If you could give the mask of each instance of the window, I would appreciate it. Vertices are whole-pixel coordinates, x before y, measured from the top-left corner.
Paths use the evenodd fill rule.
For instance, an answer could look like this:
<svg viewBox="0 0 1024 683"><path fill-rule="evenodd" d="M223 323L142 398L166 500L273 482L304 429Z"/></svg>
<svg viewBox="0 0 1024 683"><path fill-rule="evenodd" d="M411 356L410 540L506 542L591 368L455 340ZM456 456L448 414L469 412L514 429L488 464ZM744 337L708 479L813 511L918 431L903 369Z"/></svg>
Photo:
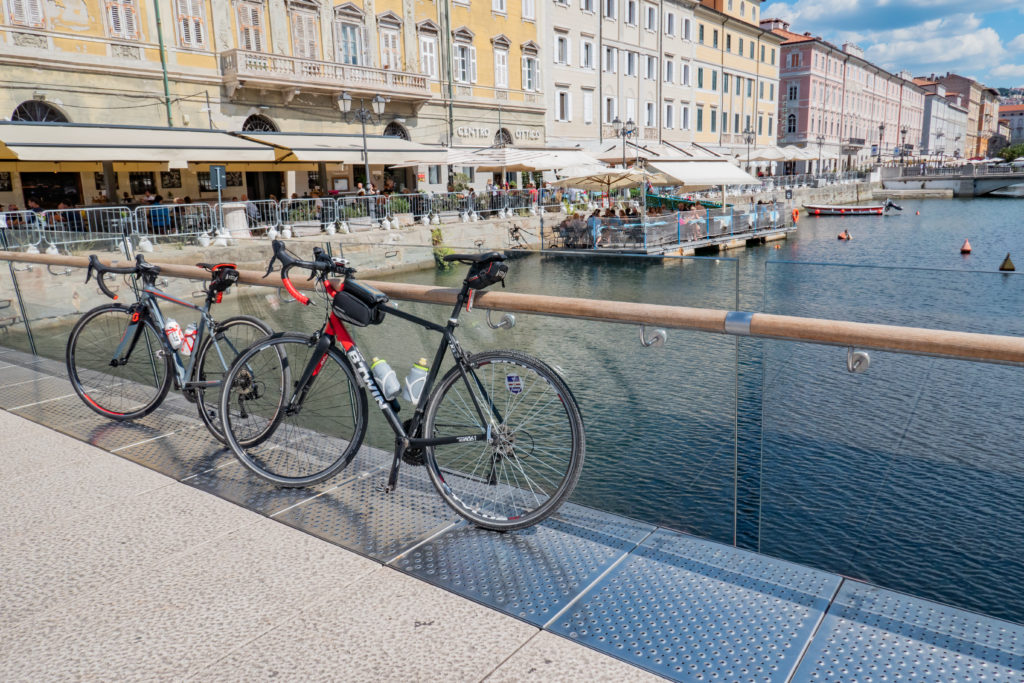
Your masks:
<svg viewBox="0 0 1024 683"><path fill-rule="evenodd" d="M763 100L764 98L765 84L763 81L759 83L759 98Z"/></svg>
<svg viewBox="0 0 1024 683"><path fill-rule="evenodd" d="M9 0L10 20L12 24L23 26L41 27L45 25L43 10L42 0Z"/></svg>
<svg viewBox="0 0 1024 683"><path fill-rule="evenodd" d="M734 132L740 132L740 116L739 112L734 114L733 128Z"/></svg>
<svg viewBox="0 0 1024 683"><path fill-rule="evenodd" d="M728 113L723 111L721 114L721 125L723 133L729 133L728 123L729 125L729 118Z"/></svg>
<svg viewBox="0 0 1024 683"><path fill-rule="evenodd" d="M133 40L138 38L138 24L135 0L107 0L106 5L109 31L111 37Z"/></svg>
<svg viewBox="0 0 1024 683"><path fill-rule="evenodd" d="M625 70L626 76L636 76L637 72L637 53L629 51L624 53Z"/></svg>
<svg viewBox="0 0 1024 683"><path fill-rule="evenodd" d="M758 129L757 133L759 136L764 134L763 133L763 116L758 116Z"/></svg>
<svg viewBox="0 0 1024 683"><path fill-rule="evenodd" d="M776 52L774 48L772 48L770 52L770 61L771 65L775 65L776 63Z"/></svg>
<svg viewBox="0 0 1024 683"><path fill-rule="evenodd" d="M656 31L658 22L657 19L657 8L648 4L646 7L646 15L645 30Z"/></svg>
<svg viewBox="0 0 1024 683"><path fill-rule="evenodd" d="M703 107L698 107L696 111L696 132L703 132Z"/></svg>
<svg viewBox="0 0 1024 683"><path fill-rule="evenodd" d="M746 97L752 97L753 87L753 79L747 79L746 84L747 84L746 93Z"/></svg>
<svg viewBox="0 0 1024 683"><path fill-rule="evenodd" d="M604 71L608 73L616 73L617 57L616 48L610 47L605 47L604 50L605 60L604 67Z"/></svg>
<svg viewBox="0 0 1024 683"><path fill-rule="evenodd" d="M435 36L429 36L421 35L419 39L420 41L420 64L422 73L436 79L438 77L437 64L437 41Z"/></svg>
<svg viewBox="0 0 1024 683"><path fill-rule="evenodd" d="M704 43L704 30L705 28L703 24L700 24L698 28L698 42L702 44Z"/></svg>
<svg viewBox="0 0 1024 683"><path fill-rule="evenodd" d="M675 36L675 15L670 12L666 14L666 24L665 31L667 35L671 36Z"/></svg>
<svg viewBox="0 0 1024 683"><path fill-rule="evenodd" d="M723 93L729 93L730 75L731 74L723 73L722 80L723 78Z"/></svg>
<svg viewBox="0 0 1024 683"><path fill-rule="evenodd" d="M535 53L528 53L523 55L522 60L522 74L523 90L532 92L540 90L538 60Z"/></svg>
<svg viewBox="0 0 1024 683"><path fill-rule="evenodd" d="M736 75L735 80L735 95L741 95L742 78Z"/></svg>
<svg viewBox="0 0 1024 683"><path fill-rule="evenodd" d="M522 0L522 18L528 20L534 20L536 17L535 4L535 0Z"/></svg>
<svg viewBox="0 0 1024 683"><path fill-rule="evenodd" d="M590 12L590 13L594 12L594 0L581 0L581 9L586 12Z"/></svg>
<svg viewBox="0 0 1024 683"><path fill-rule="evenodd" d="M504 48L496 47L493 54L494 60L494 73L495 87L500 88L509 88L508 54L508 50Z"/></svg>
<svg viewBox="0 0 1024 683"><path fill-rule="evenodd" d="M769 102L773 102L775 98L774 94L774 90L775 84L770 82L769 87Z"/></svg>
<svg viewBox="0 0 1024 683"><path fill-rule="evenodd" d="M790 68L794 68L800 65L800 54L795 52L790 54L790 58L789 63Z"/></svg>
<svg viewBox="0 0 1024 683"><path fill-rule="evenodd" d="M704 86L704 70L702 67L698 67L697 72L697 87L703 90Z"/></svg>
<svg viewBox="0 0 1024 683"><path fill-rule="evenodd" d="M204 2L200 0L177 0L177 11L180 43L182 47L201 48L206 45L206 34L204 16Z"/></svg>
<svg viewBox="0 0 1024 683"><path fill-rule="evenodd" d="M129 184L131 195L139 195L143 194L147 191L156 192L156 186L153 172L129 172ZM207 171L206 176L207 185L209 185L209 174ZM200 177L200 187L204 190L202 180ZM198 173L199 177L205 174Z"/></svg>
<svg viewBox="0 0 1024 683"><path fill-rule="evenodd" d="M719 44L719 32L716 28L713 31L713 36L712 47L717 48Z"/></svg>
<svg viewBox="0 0 1024 683"><path fill-rule="evenodd" d="M738 39L738 54L743 57L744 49L744 40L741 36Z"/></svg>
<svg viewBox="0 0 1024 683"><path fill-rule="evenodd" d="M649 80L656 80L657 76L657 58L652 56L646 56L646 68L645 77Z"/></svg>
<svg viewBox="0 0 1024 683"><path fill-rule="evenodd" d="M394 29L381 29L379 33L380 37L381 63L382 68L396 70L401 69L401 62L398 31Z"/></svg>
<svg viewBox="0 0 1024 683"><path fill-rule="evenodd" d="M650 127L655 126L655 107L653 102L645 102L645 126Z"/></svg>
<svg viewBox="0 0 1024 683"><path fill-rule="evenodd" d="M636 0L626 0L626 13L625 22L630 25L636 25L638 20L637 13L637 4Z"/></svg>
<svg viewBox="0 0 1024 683"><path fill-rule="evenodd" d="M710 127L710 132L713 133L717 132L717 112L715 109L711 109L709 117Z"/></svg>
<svg viewBox="0 0 1024 683"><path fill-rule="evenodd" d="M728 11L732 11L733 9L733 0L728 0L728 5L727 7Z"/></svg>
<svg viewBox="0 0 1024 683"><path fill-rule="evenodd" d="M717 82L718 72L715 70L711 70L711 90L713 91L717 90Z"/></svg>
<svg viewBox="0 0 1024 683"><path fill-rule="evenodd" d="M681 117L680 128L684 130L690 130L690 108L687 106L681 106Z"/></svg>
<svg viewBox="0 0 1024 683"><path fill-rule="evenodd" d="M583 103L583 123L588 124L593 123L593 114L594 94L594 90L584 90L582 95Z"/></svg>
<svg viewBox="0 0 1024 683"><path fill-rule="evenodd" d="M765 61L765 47L763 44L760 49L760 61L763 62Z"/></svg>
<svg viewBox="0 0 1024 683"><path fill-rule="evenodd" d="M580 63L582 68L589 69L594 69L594 47L593 42L584 39L581 43L581 50Z"/></svg>
<svg viewBox="0 0 1024 683"><path fill-rule="evenodd" d="M673 128L674 118L674 108L672 103L666 101L665 106L664 127L668 129Z"/></svg>
<svg viewBox="0 0 1024 683"><path fill-rule="evenodd" d="M665 83L674 83L674 61L670 55L666 55L665 66Z"/></svg>
<svg viewBox="0 0 1024 683"><path fill-rule="evenodd" d="M755 57L755 46L753 41L750 41L749 46L749 59L753 60Z"/></svg>
<svg viewBox="0 0 1024 683"><path fill-rule="evenodd" d="M571 95L569 91L564 89L559 89L556 93L556 121L568 122L572 120L571 113Z"/></svg>
<svg viewBox="0 0 1024 683"><path fill-rule="evenodd" d="M637 120L636 109L637 102L635 98L626 98L626 118L627 122L632 122Z"/></svg>
<svg viewBox="0 0 1024 683"><path fill-rule="evenodd" d="M554 59L555 63L564 64L569 64L569 39L567 35L555 32L555 50Z"/></svg>
<svg viewBox="0 0 1024 683"><path fill-rule="evenodd" d="M290 17L292 28L292 51L294 56L307 59L315 59L319 57L317 19L316 15L306 12L292 12ZM381 49L383 54L384 48L384 42L382 33ZM397 31L395 37L397 41Z"/></svg>
<svg viewBox="0 0 1024 683"><path fill-rule="evenodd" d="M683 22L683 35L682 37L686 40L691 40L691 23L690 19L685 19Z"/></svg>
<svg viewBox="0 0 1024 683"><path fill-rule="evenodd" d="M787 118L787 133L795 133L797 128L797 118L795 114L790 114Z"/></svg>
<svg viewBox="0 0 1024 683"><path fill-rule="evenodd" d="M428 169L428 182L431 184L441 184L442 172L443 167L440 165L431 165Z"/></svg>
<svg viewBox="0 0 1024 683"><path fill-rule="evenodd" d="M502 14L507 14L506 0L492 0L492 11Z"/></svg>
<svg viewBox="0 0 1024 683"><path fill-rule="evenodd" d="M617 10L618 0L604 0L604 17L611 19L615 19L617 16Z"/></svg>
<svg viewBox="0 0 1024 683"><path fill-rule="evenodd" d="M363 34L362 17L360 12L352 6L344 6L344 10L340 9L336 12L334 27L336 50L336 60L342 64L355 65L361 65L366 62L364 51ZM436 57L435 59L435 76L436 74Z"/></svg>
<svg viewBox="0 0 1024 683"><path fill-rule="evenodd" d="M456 44L453 49L454 55L455 81L461 83L473 83L477 81L476 64L476 48L467 44Z"/></svg>
<svg viewBox="0 0 1024 683"><path fill-rule="evenodd" d="M603 122L609 124L617 117L617 100L613 97L605 97L604 104L604 118Z"/></svg>
<svg viewBox="0 0 1024 683"><path fill-rule="evenodd" d="M732 38L731 34L726 33L725 38L725 48L727 52L731 52L732 48Z"/></svg>
<svg viewBox="0 0 1024 683"><path fill-rule="evenodd" d="M684 62L681 66L681 84L685 86L691 86L690 65Z"/></svg>

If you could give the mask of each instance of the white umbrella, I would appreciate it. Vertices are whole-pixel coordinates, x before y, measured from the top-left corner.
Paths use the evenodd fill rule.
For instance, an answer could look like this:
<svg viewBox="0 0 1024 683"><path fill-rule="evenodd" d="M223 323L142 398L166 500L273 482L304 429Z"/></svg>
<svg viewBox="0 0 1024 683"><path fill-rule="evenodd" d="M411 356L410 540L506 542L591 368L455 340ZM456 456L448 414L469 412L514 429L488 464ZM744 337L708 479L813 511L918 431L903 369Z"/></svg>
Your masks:
<svg viewBox="0 0 1024 683"><path fill-rule="evenodd" d="M587 173L558 180L551 184L558 187L572 188L593 191L609 192L613 190L630 188L642 185L649 176L635 169L623 170L613 170L605 169L594 173Z"/></svg>
<svg viewBox="0 0 1024 683"><path fill-rule="evenodd" d="M774 147L769 147L759 148L752 151L749 157L750 161L781 161L786 160L786 155L781 148Z"/></svg>

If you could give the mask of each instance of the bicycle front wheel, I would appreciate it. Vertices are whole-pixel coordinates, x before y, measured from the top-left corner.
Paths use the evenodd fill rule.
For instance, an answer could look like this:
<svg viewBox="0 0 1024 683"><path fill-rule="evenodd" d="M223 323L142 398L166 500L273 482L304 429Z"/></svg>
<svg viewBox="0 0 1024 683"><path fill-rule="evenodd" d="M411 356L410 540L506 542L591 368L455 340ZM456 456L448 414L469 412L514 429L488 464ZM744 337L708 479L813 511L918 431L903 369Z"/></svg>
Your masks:
<svg viewBox="0 0 1024 683"><path fill-rule="evenodd" d="M245 351L235 359L222 386L220 412L227 442L242 464L259 476L280 486L293 487L309 486L330 478L351 462L364 438L367 424L367 401L347 360L335 349L331 348L305 389L295 396L297 382L313 357L316 344L309 336L283 333L271 336Z"/></svg>
<svg viewBox="0 0 1024 683"><path fill-rule="evenodd" d="M114 357L131 324L129 309L119 304L111 304L92 309L84 314L74 326L69 336L65 357L70 380L75 391L88 407L103 416L117 420L137 419L149 414L164 400L173 380L172 359L161 351L163 347L157 328L146 318L139 319L136 327L137 337L132 344L125 348L120 358Z"/></svg>
<svg viewBox="0 0 1024 683"><path fill-rule="evenodd" d="M213 436L223 443L227 444L220 418L220 387L232 363L239 353L248 348L258 341L272 334L272 329L260 319L249 316L236 316L217 323L213 333L205 337L198 351L196 359L195 379L200 382L217 382L207 387L197 389L195 395L199 415Z"/></svg>
<svg viewBox="0 0 1024 683"><path fill-rule="evenodd" d="M458 367L451 369L433 390L425 407L423 433L429 438L470 435L490 430L491 441L458 443L425 449L428 471L443 499L460 515L478 526L496 530L512 530L534 525L553 513L570 495L580 475L585 455L584 425L574 397L559 375L542 361L516 351L490 351L471 356L465 369L468 381L464 381ZM473 396L485 413L482 421L474 403Z"/></svg>

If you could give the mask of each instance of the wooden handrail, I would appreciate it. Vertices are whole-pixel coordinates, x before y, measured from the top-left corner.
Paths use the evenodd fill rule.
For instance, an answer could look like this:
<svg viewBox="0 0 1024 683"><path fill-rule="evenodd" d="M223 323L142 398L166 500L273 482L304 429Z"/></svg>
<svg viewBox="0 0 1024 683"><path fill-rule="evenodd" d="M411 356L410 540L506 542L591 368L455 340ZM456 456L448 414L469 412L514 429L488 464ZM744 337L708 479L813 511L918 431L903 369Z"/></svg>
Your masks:
<svg viewBox="0 0 1024 683"><path fill-rule="evenodd" d="M1024 337L984 334L757 313L750 317L749 333L752 337L880 350L987 362L1024 365ZM484 291L475 296L474 305L479 308L617 323L636 324L728 334L725 323L729 311L699 308L489 291ZM414 284L365 280L395 299L428 303L454 305L458 290ZM0 251L0 260L25 262L86 268L89 263L86 257L67 256ZM194 266L157 263L164 275L199 280L209 279L209 274ZM242 270L239 279L245 284L280 287L280 279L274 274L264 279L261 271ZM297 277L293 282L300 290L311 290L313 284ZM102 261L109 264L128 265L128 261Z"/></svg>

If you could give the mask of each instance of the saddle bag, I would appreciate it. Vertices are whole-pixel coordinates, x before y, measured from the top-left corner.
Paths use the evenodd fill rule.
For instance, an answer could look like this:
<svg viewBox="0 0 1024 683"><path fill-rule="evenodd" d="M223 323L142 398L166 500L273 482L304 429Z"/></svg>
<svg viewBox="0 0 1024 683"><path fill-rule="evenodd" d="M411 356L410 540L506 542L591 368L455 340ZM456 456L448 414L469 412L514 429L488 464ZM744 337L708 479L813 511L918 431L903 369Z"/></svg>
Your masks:
<svg viewBox="0 0 1024 683"><path fill-rule="evenodd" d="M332 307L333 313L345 322L361 327L380 324L384 319L386 314L384 306L390 300L383 292L352 279L347 279L344 284L344 288L334 296Z"/></svg>
<svg viewBox="0 0 1024 683"><path fill-rule="evenodd" d="M214 267L210 289L215 292L224 292L237 282L239 278L239 273L233 264L223 264Z"/></svg>
<svg viewBox="0 0 1024 683"><path fill-rule="evenodd" d="M508 270L508 264L498 261L494 261L481 265L477 265L473 266L466 280L470 288L478 290L483 289L498 282L503 282Z"/></svg>

